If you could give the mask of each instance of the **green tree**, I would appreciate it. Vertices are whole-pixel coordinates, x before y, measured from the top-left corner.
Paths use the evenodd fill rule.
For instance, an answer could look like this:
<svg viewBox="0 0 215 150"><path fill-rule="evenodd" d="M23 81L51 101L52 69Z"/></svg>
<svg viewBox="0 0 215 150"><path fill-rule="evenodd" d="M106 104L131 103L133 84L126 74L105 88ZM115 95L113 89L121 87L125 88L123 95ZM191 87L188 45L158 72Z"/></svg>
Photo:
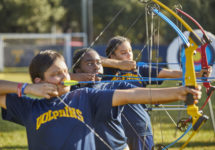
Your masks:
<svg viewBox="0 0 215 150"><path fill-rule="evenodd" d="M26 0L28 1L22 0L1 0L0 3L0 32L10 32L8 33L21 32L51 32L52 26L56 24L62 17L64 14L64 10L62 6L60 6L60 0Z"/></svg>
<svg viewBox="0 0 215 150"><path fill-rule="evenodd" d="M109 23L114 17L116 14L120 12L118 16L114 21L104 33L99 42L103 43L107 43L108 40L112 37L116 35L123 35L128 37L133 41L131 42L142 41L142 43L145 39L145 23L144 18L145 10L141 3L140 3L136 0L126 0L120 1L110 0L106 1L94 0L94 35L97 36Z"/></svg>
<svg viewBox="0 0 215 150"><path fill-rule="evenodd" d="M110 0L106 1L94 0L94 36L97 36L111 20L116 13L122 8L125 8L121 13L108 29L108 31L104 33L99 42L106 43L108 39L116 35L124 35L130 38L132 42L137 43L144 43L145 45L146 39L146 26L148 22L148 32L150 33L151 20L151 16L147 14L148 20L146 24L146 14L145 10L146 4L142 4L136 0L117 0L119 1ZM190 14L193 17L208 31L215 33L214 24L215 26L215 20L213 19L215 2L214 0L181 0L159 0L170 8L174 10L177 5L181 4L183 10ZM173 38L177 36L174 30L166 23L163 20L156 16L153 16L153 24L154 30L158 30L159 25L159 32L160 36L159 37L161 44L166 44L170 42ZM164 10L165 9L160 8L160 11L169 17L174 22L180 27L180 23L171 15ZM197 28L189 20L183 17L193 29ZM180 29L185 30L183 27Z"/></svg>
<svg viewBox="0 0 215 150"><path fill-rule="evenodd" d="M61 6L62 5L64 7L65 13L63 17L62 17L60 22L59 23L60 27L61 26L63 32L82 32L81 14L81 0L62 0Z"/></svg>
<svg viewBox="0 0 215 150"><path fill-rule="evenodd" d="M19 32L34 32L38 33L47 32L52 32L53 27L56 27L58 32L83 32L82 27L81 0L0 0L0 32L8 32L12 33ZM141 3L137 0L108 0L104 1L98 0L93 0L93 32L94 40L104 30L114 17L118 13L122 10L118 16L111 24L97 41L95 44L106 44L110 38L116 35L123 35L129 37L133 43L138 43L145 44L147 39L146 34L146 28L148 24L148 31L150 34L150 28L152 20L150 14L149 16L145 10L147 5ZM183 9L192 16L208 31L215 33L215 21L213 18L214 13L215 1L213 0L160 0L169 7L174 10L176 4L181 4ZM159 38L161 44L169 43L173 38L177 36L175 32L169 26L169 25L156 16L153 16L153 26L154 30L159 30ZM161 8L160 10L172 20L180 26L180 23L177 22L174 17ZM196 28L191 22L184 18L193 28ZM158 39L157 33L156 32L155 41ZM146 16L148 19L146 22Z"/></svg>

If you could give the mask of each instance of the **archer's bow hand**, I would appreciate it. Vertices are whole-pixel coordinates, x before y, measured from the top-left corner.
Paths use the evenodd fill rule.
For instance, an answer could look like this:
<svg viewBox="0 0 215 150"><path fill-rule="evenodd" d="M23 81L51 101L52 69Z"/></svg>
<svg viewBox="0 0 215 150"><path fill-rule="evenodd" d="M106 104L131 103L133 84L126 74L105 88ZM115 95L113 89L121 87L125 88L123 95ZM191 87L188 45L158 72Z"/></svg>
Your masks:
<svg viewBox="0 0 215 150"><path fill-rule="evenodd" d="M188 94L192 94L193 96L194 101L195 105L198 101L198 99L200 99L202 94L201 90L201 86L198 86L198 87L194 89L186 87L181 87L182 90L181 95L179 95L181 100L186 101L187 100L187 96Z"/></svg>
<svg viewBox="0 0 215 150"><path fill-rule="evenodd" d="M197 72L197 77L210 77L212 72L212 67L210 66L207 68L200 69L202 70L198 73Z"/></svg>

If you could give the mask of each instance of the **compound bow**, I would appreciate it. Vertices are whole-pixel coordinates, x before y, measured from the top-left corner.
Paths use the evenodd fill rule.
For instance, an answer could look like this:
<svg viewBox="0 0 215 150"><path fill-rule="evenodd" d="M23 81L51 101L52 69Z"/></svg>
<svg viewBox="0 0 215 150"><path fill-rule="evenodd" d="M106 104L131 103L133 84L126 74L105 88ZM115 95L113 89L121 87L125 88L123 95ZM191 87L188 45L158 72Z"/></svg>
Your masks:
<svg viewBox="0 0 215 150"><path fill-rule="evenodd" d="M191 88L197 88L196 77L194 67L194 63L193 56L195 51L198 47L198 45L203 45L199 37L185 21L173 11L165 5L159 1L157 0L151 0L166 10L171 14L178 20L182 23L185 28L190 32L189 39L191 45L190 46L185 48L185 52L186 62L185 67L186 65L185 80L185 86ZM195 105L195 101L192 94L188 94L185 103L187 106L187 114L191 116L192 118L192 122L193 132L189 137L188 139L180 149L182 149L188 144L191 139L197 132L206 121L208 118L207 116L203 115L199 112L199 108ZM146 2L146 0L139 0L142 2ZM165 146L164 149L166 149Z"/></svg>

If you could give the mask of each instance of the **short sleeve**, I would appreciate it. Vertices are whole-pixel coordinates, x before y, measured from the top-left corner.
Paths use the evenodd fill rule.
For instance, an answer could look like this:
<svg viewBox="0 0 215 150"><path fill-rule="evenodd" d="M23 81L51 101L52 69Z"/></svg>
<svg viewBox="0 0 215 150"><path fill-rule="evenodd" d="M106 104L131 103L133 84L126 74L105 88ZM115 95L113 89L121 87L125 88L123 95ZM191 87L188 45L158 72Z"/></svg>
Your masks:
<svg viewBox="0 0 215 150"><path fill-rule="evenodd" d="M138 69L141 76L144 77L148 77L157 78L157 76L162 69L163 68L152 67L151 70L151 74L149 71L149 67L147 66L140 66ZM162 81L152 81L152 84L162 84Z"/></svg>
<svg viewBox="0 0 215 150"><path fill-rule="evenodd" d="M30 113L32 109L33 100L27 97L23 97L19 98L16 94L7 94L6 99L6 105L7 109L2 109L2 118L9 121L20 124L21 125L25 125L26 123L27 118L29 118Z"/></svg>
<svg viewBox="0 0 215 150"><path fill-rule="evenodd" d="M119 86L121 86L117 89L126 89L137 88L137 86L127 82L120 82Z"/></svg>
<svg viewBox="0 0 215 150"><path fill-rule="evenodd" d="M123 107L121 106L116 107L112 107L112 100L114 92L114 90L104 90L92 89L92 88L88 90L91 93L89 98L90 98L91 101L93 101L93 106L92 106L94 110L95 115L95 119L98 121L105 121L110 120L114 118L118 117L119 113L120 114Z"/></svg>

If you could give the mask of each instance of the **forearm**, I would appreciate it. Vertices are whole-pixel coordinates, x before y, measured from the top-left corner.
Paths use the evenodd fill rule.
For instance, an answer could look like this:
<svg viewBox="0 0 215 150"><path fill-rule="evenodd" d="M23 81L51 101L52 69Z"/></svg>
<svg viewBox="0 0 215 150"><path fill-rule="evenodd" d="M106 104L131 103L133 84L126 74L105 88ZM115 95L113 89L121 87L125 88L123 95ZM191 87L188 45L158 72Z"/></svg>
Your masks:
<svg viewBox="0 0 215 150"><path fill-rule="evenodd" d="M183 71L173 70L167 69L163 69L159 72L158 77L159 78L182 78L183 73L181 72Z"/></svg>
<svg viewBox="0 0 215 150"><path fill-rule="evenodd" d="M158 78L182 78L183 75L182 71L174 70L166 69L162 69L158 75ZM200 72L196 72L196 77L201 77L202 73Z"/></svg>
<svg viewBox="0 0 215 150"><path fill-rule="evenodd" d="M18 83L9 81L0 80L0 107L4 108L5 110L6 108L6 94L11 93L17 93L17 87Z"/></svg>
<svg viewBox="0 0 215 150"><path fill-rule="evenodd" d="M28 94L33 95L39 97L43 97L49 99L49 98L59 96L58 89L57 85L49 83L45 83L29 84L26 86L21 85L19 88L19 92L17 91L19 83L15 82L0 80L0 107L6 108L6 94L12 93L16 93L19 95L17 96L22 96L22 94Z"/></svg>
<svg viewBox="0 0 215 150"><path fill-rule="evenodd" d="M48 99L51 97L58 96L58 90L57 85L49 83L45 83L29 84L26 86L24 88L22 84L20 88L19 87L19 92L17 91L19 83L15 82L0 80L0 95L5 95L11 93L19 93L19 97L20 96L23 94L28 94L40 97L44 97Z"/></svg>
<svg viewBox="0 0 215 150"><path fill-rule="evenodd" d="M132 95L130 95L129 99L131 99L129 102L130 103L134 103L151 104L156 104L172 102L179 100L179 96L181 93L180 88L176 87L177 88L170 87L172 88L148 88L144 89L138 88L140 89L135 90L133 97L133 99L132 99Z"/></svg>
<svg viewBox="0 0 215 150"><path fill-rule="evenodd" d="M136 69L136 61L128 60L120 60L112 59L101 57L102 63L103 66L106 67L115 68L123 70L132 70Z"/></svg>
<svg viewBox="0 0 215 150"><path fill-rule="evenodd" d="M183 91L179 88L177 87L175 88L150 88L152 89L146 88L138 88L126 90L116 90L113 96L113 106L115 106L127 104L131 103L136 104L156 104L172 102L179 100L180 100Z"/></svg>
<svg viewBox="0 0 215 150"><path fill-rule="evenodd" d="M118 68L118 60L112 59L107 58L103 57L100 56L102 61L102 66L104 67L117 68Z"/></svg>
<svg viewBox="0 0 215 150"><path fill-rule="evenodd" d="M18 83L17 82L13 82L9 81L0 80L0 95L3 95L9 93L17 93L17 87Z"/></svg>
<svg viewBox="0 0 215 150"><path fill-rule="evenodd" d="M13 81L0 80L0 95L4 95L12 93L17 93L18 95L18 92L21 96L21 94L31 94L30 85L33 85L31 84L27 84L27 86L23 87L24 83L12 82ZM18 84L20 84L19 88L19 92L18 91ZM22 92L22 87L23 89L23 93Z"/></svg>

